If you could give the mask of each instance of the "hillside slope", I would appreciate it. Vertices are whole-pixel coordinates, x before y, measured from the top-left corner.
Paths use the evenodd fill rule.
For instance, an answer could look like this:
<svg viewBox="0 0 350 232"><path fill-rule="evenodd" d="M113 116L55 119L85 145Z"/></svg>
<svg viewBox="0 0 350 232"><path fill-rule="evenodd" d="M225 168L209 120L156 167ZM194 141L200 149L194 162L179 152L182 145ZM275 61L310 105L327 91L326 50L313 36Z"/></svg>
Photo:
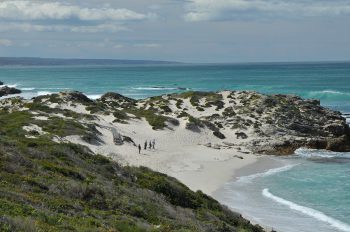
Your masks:
<svg viewBox="0 0 350 232"><path fill-rule="evenodd" d="M94 133L93 127L87 128L77 122L53 117L49 120L39 121L32 110L17 111L3 108L0 113L0 231L118 231L122 232L149 231L263 231L260 227L252 225L238 214L234 213L222 206L216 201L200 192L193 192L175 179L145 168L122 167L116 163L102 156L94 154L85 147L69 143L61 143L52 141L55 136L63 136L71 134L78 134L89 137ZM35 123L39 124L46 132L40 134L34 130L30 131L29 136L26 128ZM11 99L12 103L16 106L16 99Z"/></svg>

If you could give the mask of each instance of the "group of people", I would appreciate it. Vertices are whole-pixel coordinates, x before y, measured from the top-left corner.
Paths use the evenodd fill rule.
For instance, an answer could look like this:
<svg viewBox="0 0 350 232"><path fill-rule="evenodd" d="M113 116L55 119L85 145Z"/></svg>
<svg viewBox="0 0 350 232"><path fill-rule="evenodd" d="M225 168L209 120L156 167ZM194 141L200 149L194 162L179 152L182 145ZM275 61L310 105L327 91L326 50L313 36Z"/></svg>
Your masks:
<svg viewBox="0 0 350 232"><path fill-rule="evenodd" d="M149 150L153 149L154 151L155 147L155 139L151 140L149 142L146 140L144 144L144 150L147 150L148 147ZM138 145L139 154L140 154L142 149L141 144Z"/></svg>

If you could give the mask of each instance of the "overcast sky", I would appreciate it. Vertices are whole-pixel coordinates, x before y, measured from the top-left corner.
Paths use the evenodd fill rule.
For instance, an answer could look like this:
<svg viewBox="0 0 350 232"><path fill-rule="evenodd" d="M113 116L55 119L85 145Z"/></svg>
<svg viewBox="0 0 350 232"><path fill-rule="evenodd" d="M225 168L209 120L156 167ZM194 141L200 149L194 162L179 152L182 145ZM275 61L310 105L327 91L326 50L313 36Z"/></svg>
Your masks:
<svg viewBox="0 0 350 232"><path fill-rule="evenodd" d="M350 0L155 0L111 0L31 1L0 0L0 56L16 56L74 58L105 58L166 60L190 62L238 62L350 60Z"/></svg>

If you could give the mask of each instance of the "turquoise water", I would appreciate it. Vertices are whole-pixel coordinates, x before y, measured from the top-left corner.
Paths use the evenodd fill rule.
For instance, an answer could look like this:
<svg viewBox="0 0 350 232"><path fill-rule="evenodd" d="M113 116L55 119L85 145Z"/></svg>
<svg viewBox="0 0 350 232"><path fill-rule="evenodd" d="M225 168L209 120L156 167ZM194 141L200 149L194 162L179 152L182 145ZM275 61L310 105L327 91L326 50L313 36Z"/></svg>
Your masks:
<svg viewBox="0 0 350 232"><path fill-rule="evenodd" d="M80 90L92 98L96 98L108 91L118 92L127 96L135 98L142 98L151 96L188 90L209 91L224 90L253 90L265 93L282 93L299 95L305 98L316 98L321 100L321 104L344 113L350 113L350 63L320 63L316 64L253 64L219 65L118 66L16 66L0 66L0 80L23 90L23 96L28 98L44 94L68 90ZM241 211L253 218L258 222L265 225L270 225L282 231L316 231L320 232L335 231L350 231L350 154L300 150L297 157L283 160L286 166L276 170L270 170L266 173L243 178L239 181L234 181L226 184L219 197L224 203Z"/></svg>
<svg viewBox="0 0 350 232"><path fill-rule="evenodd" d="M253 90L265 93L281 93L296 94L306 98L316 98L321 99L323 105L344 111L350 112L350 63L337 63L321 64L257 64L223 65L191 65L147 66L56 66L46 67L20 66L16 67L6 66L0 67L0 80L10 84L16 85L23 90L25 96L33 96L50 92L55 92L72 89L81 91L94 98L108 91L114 91L135 98L142 98L167 93L189 90L211 91L227 89L234 90Z"/></svg>
<svg viewBox="0 0 350 232"><path fill-rule="evenodd" d="M323 151L301 149L296 152L296 156L284 159L277 159L284 164L282 167L269 170L265 172L241 177L226 184L216 195L219 200L248 216L257 222L274 228L280 231L290 232L297 231L313 232L350 231L350 153L338 153Z"/></svg>

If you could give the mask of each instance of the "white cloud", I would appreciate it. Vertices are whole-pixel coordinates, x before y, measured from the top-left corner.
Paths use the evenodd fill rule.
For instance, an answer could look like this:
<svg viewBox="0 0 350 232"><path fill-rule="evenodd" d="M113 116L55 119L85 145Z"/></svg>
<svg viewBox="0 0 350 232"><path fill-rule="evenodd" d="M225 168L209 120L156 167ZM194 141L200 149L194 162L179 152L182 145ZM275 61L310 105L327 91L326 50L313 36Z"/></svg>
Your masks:
<svg viewBox="0 0 350 232"><path fill-rule="evenodd" d="M161 47L161 44L151 43L144 43L142 44L137 44L133 45L136 47L149 48L156 48Z"/></svg>
<svg viewBox="0 0 350 232"><path fill-rule="evenodd" d="M10 31L35 32L48 32L46 31L59 32L88 33L100 33L104 32L111 33L128 30L126 26L129 23L155 19L156 15L152 13L141 13L131 10L123 8L117 8L104 5L100 7L86 7L55 1L41 0L43 1L16 0L12 1L8 0L2 1L0 0L0 32Z"/></svg>
<svg viewBox="0 0 350 232"><path fill-rule="evenodd" d="M6 46L6 47L14 45L12 44L14 43L10 40L4 39L0 39L0 46Z"/></svg>
<svg viewBox="0 0 350 232"><path fill-rule="evenodd" d="M125 27L120 25L106 24L99 24L101 25L91 26L78 26L70 27L69 31L70 30L72 32L89 33L108 32L116 32L129 30Z"/></svg>
<svg viewBox="0 0 350 232"><path fill-rule="evenodd" d="M145 14L122 8L121 9L113 8L85 8L75 5L66 4L59 2L49 2L27 1L10 1L6 0L1 2L0 3L0 18L10 20L64 20L75 19L83 21L106 21L104 20L122 21L145 20L154 18L155 14L149 13Z"/></svg>
<svg viewBox="0 0 350 232"><path fill-rule="evenodd" d="M297 1L281 0L201 0L188 0L186 4L186 11L185 19L189 21L199 21L222 20L226 20L250 18L258 18L262 16L271 16L275 17L278 16L282 17L305 16L332 15L350 14L350 1L336 0L329 1L323 0L301 0Z"/></svg>
<svg viewBox="0 0 350 232"><path fill-rule="evenodd" d="M113 33L121 31L125 31L129 29L121 25L117 24L107 24L109 23L103 24L87 26L59 25L42 25L38 24L20 23L11 23L3 24L5 23L0 23L0 32L13 31L17 31L28 32L32 31L37 32L66 32L87 33L91 33L108 32Z"/></svg>
<svg viewBox="0 0 350 232"><path fill-rule="evenodd" d="M124 48L124 45L120 44L116 44L112 47L115 49L119 49Z"/></svg>

